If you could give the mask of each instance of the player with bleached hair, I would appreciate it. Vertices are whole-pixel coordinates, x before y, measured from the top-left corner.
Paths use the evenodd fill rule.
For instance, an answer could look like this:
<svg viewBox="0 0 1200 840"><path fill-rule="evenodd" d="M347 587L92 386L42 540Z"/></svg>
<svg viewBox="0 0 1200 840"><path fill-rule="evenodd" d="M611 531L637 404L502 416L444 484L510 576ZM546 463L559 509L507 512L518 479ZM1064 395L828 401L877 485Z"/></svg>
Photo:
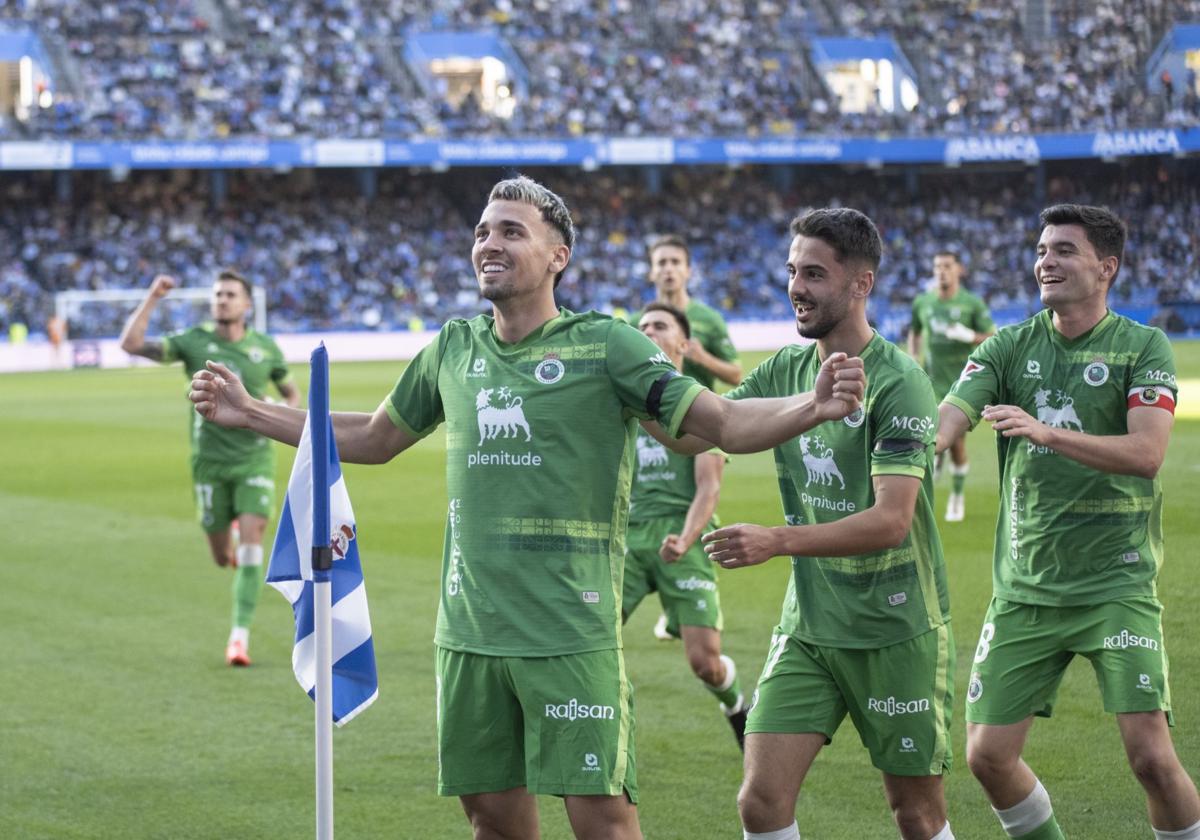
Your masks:
<svg viewBox="0 0 1200 840"><path fill-rule="evenodd" d="M481 295L492 304L492 314L448 322L412 362L375 413L334 413L334 430L343 462L384 463L445 423L449 500L435 651L437 664L439 793L459 797L477 838L539 837L536 793L561 796L577 837L639 838L633 704L621 649L622 576L636 420L654 418L670 434L698 433L730 452L758 451L857 409L864 385L861 361L837 353L828 359L810 391L780 399L732 403L678 372L664 352L628 324L597 313L574 313L556 306L553 290L570 262L576 231L563 199L536 182L522 176L496 183L475 227L471 255ZM191 397L201 415L222 425L249 428L295 446L301 435L305 413L251 399L231 372L217 363L194 376Z"/></svg>
<svg viewBox="0 0 1200 840"><path fill-rule="evenodd" d="M1089 658L1096 672L1106 712L1114 713L1130 766L1145 790L1151 826L1157 839L1200 840L1200 802L1196 788L1175 754L1169 728L1173 723L1157 579L1163 559L1161 469L1172 428L1177 387L1171 346L1162 332L1111 312L1106 302L1122 263L1126 232L1124 223L1107 208L1067 204L1043 210L1034 271L1045 309L1027 321L1000 331L974 351L939 412L938 450L944 450L983 418L997 433L1001 485L993 568L993 594L980 635L967 691L967 759L1008 836L1039 840L1063 838L1047 791L1021 756L1035 716L1050 717L1065 668L1077 654Z"/></svg>
<svg viewBox="0 0 1200 840"><path fill-rule="evenodd" d="M275 454L267 438L244 429L225 429L192 413L190 422L191 466L198 516L215 564L234 568L232 626L225 653L227 665L248 666L250 628L263 585L263 536L274 505ZM212 325L202 325L154 339L145 338L152 312L178 283L169 274L155 277L142 303L126 322L119 341L126 352L163 363L181 361L189 379L211 359L239 372L249 392L262 398L272 382L290 407L298 406L300 397L277 345L270 337L254 330L245 323L252 304L251 284L235 269L223 269L214 282L211 303Z"/></svg>

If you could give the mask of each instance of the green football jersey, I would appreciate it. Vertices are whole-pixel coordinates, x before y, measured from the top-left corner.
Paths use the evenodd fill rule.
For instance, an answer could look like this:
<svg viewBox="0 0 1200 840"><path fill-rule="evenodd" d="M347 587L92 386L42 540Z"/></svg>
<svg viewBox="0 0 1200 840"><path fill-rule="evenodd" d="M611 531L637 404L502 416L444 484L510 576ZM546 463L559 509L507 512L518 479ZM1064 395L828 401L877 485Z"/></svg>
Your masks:
<svg viewBox="0 0 1200 840"><path fill-rule="evenodd" d="M692 298L685 311L690 327L691 337L697 340L704 349L714 356L724 361L734 362L739 358L729 336L727 326L723 318L717 310ZM717 381L715 376L705 368L685 358L683 373L711 389ZM636 329L645 310L641 310L632 317L631 323Z"/></svg>
<svg viewBox="0 0 1200 840"><path fill-rule="evenodd" d="M974 346L970 343L956 340L945 336L946 328L954 323L963 324L978 333L988 333L995 328L986 304L980 297L960 288L952 298L944 301L935 291L918 295L912 303L912 330L923 337L922 353L924 366L933 383L935 395L939 400L947 393L960 374Z"/></svg>
<svg viewBox="0 0 1200 840"><path fill-rule="evenodd" d="M194 373L205 368L205 361L212 360L225 365L241 379L248 392L255 398L264 398L270 381L279 386L289 381L290 375L279 346L268 336L248 328L240 342L225 341L211 326L199 326L164 336L163 362L182 361L186 377L190 380ZM267 438L245 429L227 429L202 419L189 404L190 439L194 458L230 463L243 463L256 458L265 466L274 465L274 451Z"/></svg>
<svg viewBox="0 0 1200 840"><path fill-rule="evenodd" d="M522 657L553 656L620 647L623 561L631 479L635 467L637 419L655 418L673 436L702 386L679 373L654 343L624 322L595 313L561 313L518 343L506 344L496 338L492 316L450 321L405 370L385 404L395 425L421 437L446 422L448 509L436 643L441 647L479 654Z"/></svg>
<svg viewBox="0 0 1200 840"><path fill-rule="evenodd" d="M1011 601L1039 605L1074 606L1156 594L1156 576L1162 560L1161 481L1099 471L1022 438L997 436L1001 486L993 569L994 595ZM986 404L1016 405L1044 424L1100 436L1127 434L1127 410L1134 406L1175 402L1175 366L1169 342L1161 331L1109 312L1091 331L1070 341L1055 330L1049 309L1026 321L1002 330L977 348L945 401L964 411L974 426Z"/></svg>
<svg viewBox="0 0 1200 840"><path fill-rule="evenodd" d="M868 380L862 408L842 421L827 422L774 449L785 520L790 526L833 522L874 506L873 475L907 475L921 482L910 531L900 546L863 555L840 557L794 557L780 624L785 632L804 642L844 648L875 649L910 639L949 620L948 592L942 548L933 513L932 448L936 434L936 403L927 374L906 354L876 333L861 354ZM812 390L821 364L816 345L786 347L754 369L742 384L728 394L729 398L780 397Z"/></svg>
<svg viewBox="0 0 1200 840"><path fill-rule="evenodd" d="M630 501L630 519L635 521L684 514L688 511L696 494L695 469L695 456L682 455L671 451L639 427L636 439L636 462Z"/></svg>

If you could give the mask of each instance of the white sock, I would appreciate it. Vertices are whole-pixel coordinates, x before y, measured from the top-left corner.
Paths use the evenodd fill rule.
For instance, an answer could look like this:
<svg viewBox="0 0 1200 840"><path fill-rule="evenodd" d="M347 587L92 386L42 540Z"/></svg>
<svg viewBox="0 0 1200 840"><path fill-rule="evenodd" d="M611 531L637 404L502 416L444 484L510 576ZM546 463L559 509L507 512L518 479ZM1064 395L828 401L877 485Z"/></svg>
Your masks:
<svg viewBox="0 0 1200 840"><path fill-rule="evenodd" d="M243 544L238 546L237 551L237 562L239 567L258 567L262 565L264 551L262 545Z"/></svg>
<svg viewBox="0 0 1200 840"><path fill-rule="evenodd" d="M1179 830L1169 831L1152 828L1156 840L1200 840L1200 821L1190 826Z"/></svg>
<svg viewBox="0 0 1200 840"><path fill-rule="evenodd" d="M755 833L744 830L744 840L800 840L800 835L797 822L793 821L791 825L785 828L769 832Z"/></svg>
<svg viewBox="0 0 1200 840"><path fill-rule="evenodd" d="M969 471L969 464L959 465L951 464L951 475L966 476Z"/></svg>
<svg viewBox="0 0 1200 840"><path fill-rule="evenodd" d="M955 840L954 836L951 830L949 822L947 822L939 832L929 840Z"/></svg>
<svg viewBox="0 0 1200 840"><path fill-rule="evenodd" d="M249 634L250 633L249 628L243 627L233 627L229 637L229 644L238 641L248 646Z"/></svg>
<svg viewBox="0 0 1200 840"><path fill-rule="evenodd" d="M1052 808L1050 799L1042 783L1038 779L1032 792L1021 802L1007 809L993 809L1003 828L1010 837L1018 837L1031 832L1047 822L1052 816Z"/></svg>
<svg viewBox="0 0 1200 840"><path fill-rule="evenodd" d="M726 691L731 687L737 676L737 671L736 666L732 658L724 654L720 654L720 660L725 668L725 678L719 686L715 686L717 691Z"/></svg>

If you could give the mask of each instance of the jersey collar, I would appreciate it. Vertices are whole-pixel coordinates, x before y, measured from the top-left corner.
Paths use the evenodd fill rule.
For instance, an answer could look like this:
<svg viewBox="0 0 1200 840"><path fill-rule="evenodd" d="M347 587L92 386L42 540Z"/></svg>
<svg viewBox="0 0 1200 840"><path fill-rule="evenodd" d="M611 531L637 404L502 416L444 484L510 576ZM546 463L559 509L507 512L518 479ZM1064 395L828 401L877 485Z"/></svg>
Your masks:
<svg viewBox="0 0 1200 840"><path fill-rule="evenodd" d="M1053 312L1048 308L1043 310L1039 315L1049 336L1051 341L1065 348L1075 347L1103 334L1115 323L1116 317L1110 308L1106 308L1105 314L1100 321L1089 330L1073 339L1069 339L1062 335L1053 325Z"/></svg>

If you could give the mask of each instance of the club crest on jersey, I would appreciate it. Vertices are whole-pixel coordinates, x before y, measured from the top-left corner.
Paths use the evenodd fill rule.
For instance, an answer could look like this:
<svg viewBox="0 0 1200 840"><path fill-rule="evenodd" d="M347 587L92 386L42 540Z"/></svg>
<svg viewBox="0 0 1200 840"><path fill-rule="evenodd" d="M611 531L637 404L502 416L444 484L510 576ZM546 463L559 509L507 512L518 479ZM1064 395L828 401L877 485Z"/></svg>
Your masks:
<svg viewBox="0 0 1200 840"><path fill-rule="evenodd" d="M262 349L258 347L251 347L247 352L247 356L251 362L257 364L263 362L264 356Z"/></svg>
<svg viewBox="0 0 1200 840"><path fill-rule="evenodd" d="M513 394L505 385L498 389L488 388L481 388L476 397L478 428L480 435L479 446L488 440L494 440L502 435L506 438L517 437L523 430L526 442L531 440L531 431L522 408L523 402L522 398ZM493 393L499 405L493 405Z"/></svg>
<svg viewBox="0 0 1200 840"><path fill-rule="evenodd" d="M982 681L978 672L972 672L970 679L967 694L967 699L969 703L974 703L978 701L982 695L983 691Z"/></svg>
<svg viewBox="0 0 1200 840"><path fill-rule="evenodd" d="M1074 408L1074 399L1061 390L1051 391L1044 389L1036 391L1035 400L1038 421L1054 428L1071 429L1082 432L1083 428L1080 420ZM1057 405L1050 404L1053 397Z"/></svg>
<svg viewBox="0 0 1200 840"><path fill-rule="evenodd" d="M865 413L860 405L854 412L842 419L847 426L853 428L857 428L861 426L865 419Z"/></svg>
<svg viewBox="0 0 1200 840"><path fill-rule="evenodd" d="M832 486L835 478L840 485L841 489L845 490L845 481L833 457L833 451L819 436L801 435L799 440L802 456L802 461L806 470L806 487L816 484L820 486Z"/></svg>
<svg viewBox="0 0 1200 840"><path fill-rule="evenodd" d="M562 379L565 373L565 366L556 354L547 354L535 369L534 374L537 381L543 384L552 384L556 383Z"/></svg>
<svg viewBox="0 0 1200 840"><path fill-rule="evenodd" d="M1092 386L1098 387L1108 381L1109 375L1109 368L1102 360L1096 359L1084 369L1083 378L1086 383Z"/></svg>

